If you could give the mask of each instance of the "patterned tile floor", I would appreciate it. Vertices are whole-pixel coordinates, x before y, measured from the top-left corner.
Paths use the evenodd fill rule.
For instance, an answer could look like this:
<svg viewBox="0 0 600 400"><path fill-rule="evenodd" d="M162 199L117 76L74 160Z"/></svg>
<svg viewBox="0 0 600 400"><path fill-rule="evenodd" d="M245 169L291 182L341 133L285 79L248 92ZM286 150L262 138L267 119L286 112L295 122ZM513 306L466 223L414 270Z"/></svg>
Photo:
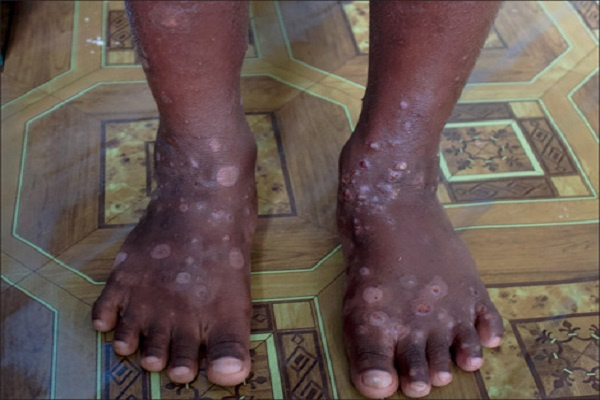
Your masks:
<svg viewBox="0 0 600 400"><path fill-rule="evenodd" d="M252 374L243 385L228 389L208 383L203 372L190 386L172 385L164 374L147 374L137 366L137 356L117 358L110 349L112 335L96 335L89 322L91 305L103 287L120 244L143 210L153 187L151 160L158 115L136 55L122 1L52 2L24 2L14 29L2 78L2 234L1 283L2 351L0 398L221 399L360 398L349 381L340 323L344 275L334 219L337 157L360 112L368 62L368 1L252 2L248 50L242 73L244 105L259 147L257 171L260 221L252 256ZM505 2L467 86L442 135L439 197L455 226L469 246L493 298L505 320L506 338L499 350L487 351L485 366L476 374L458 372L451 386L433 390L430 399L597 398L600 390L598 251L598 1L540 2Z"/></svg>

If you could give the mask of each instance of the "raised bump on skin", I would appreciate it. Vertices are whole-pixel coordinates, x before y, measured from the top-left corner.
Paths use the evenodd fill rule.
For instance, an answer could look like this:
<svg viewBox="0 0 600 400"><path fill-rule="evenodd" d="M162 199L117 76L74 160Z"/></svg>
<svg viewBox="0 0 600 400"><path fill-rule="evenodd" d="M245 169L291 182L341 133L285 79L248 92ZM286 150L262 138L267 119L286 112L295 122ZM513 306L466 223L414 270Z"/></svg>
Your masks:
<svg viewBox="0 0 600 400"><path fill-rule="evenodd" d="M357 328L357 333L360 335L366 335L368 332L369 331L367 326L363 325L359 325Z"/></svg>
<svg viewBox="0 0 600 400"><path fill-rule="evenodd" d="M441 298L446 296L448 292L448 286L445 282L441 277L436 275L429 284L429 289L432 295L437 298Z"/></svg>
<svg viewBox="0 0 600 400"><path fill-rule="evenodd" d="M186 203L182 203L181 205L180 203L179 209L181 212L185 212L188 211L189 207Z"/></svg>
<svg viewBox="0 0 600 400"><path fill-rule="evenodd" d="M153 248L150 254L152 258L157 259L163 259L169 257L171 254L171 249L169 245L167 244L159 244Z"/></svg>
<svg viewBox="0 0 600 400"><path fill-rule="evenodd" d="M387 314L385 312L379 311L375 311L377 312L372 312L368 314L368 320L370 325L375 326L382 326L387 322L389 318Z"/></svg>
<svg viewBox="0 0 600 400"><path fill-rule="evenodd" d="M423 331L417 330L413 332L413 339L414 343L420 343L424 341L425 339L425 334Z"/></svg>
<svg viewBox="0 0 600 400"><path fill-rule="evenodd" d="M370 275L370 271L369 268L365 267L361 267L359 270L360 275L362 276L366 276Z"/></svg>
<svg viewBox="0 0 600 400"><path fill-rule="evenodd" d="M418 303L415 308L415 313L418 315L425 315L429 314L432 310L433 308L431 305L423 303Z"/></svg>
<svg viewBox="0 0 600 400"><path fill-rule="evenodd" d="M194 291L196 296L202 300L205 300L208 296L208 290L206 286L202 285L197 285L197 286Z"/></svg>
<svg viewBox="0 0 600 400"><path fill-rule="evenodd" d="M241 269L244 265L244 258L242 253L240 249L238 248L232 248L229 254L229 262L231 267L235 269Z"/></svg>
<svg viewBox="0 0 600 400"><path fill-rule="evenodd" d="M220 151L222 146L220 142L217 139L211 138L208 143L209 146L212 152L218 152Z"/></svg>
<svg viewBox="0 0 600 400"><path fill-rule="evenodd" d="M217 172L216 178L218 183L222 186L226 187L230 187L235 185L238 179L239 175L239 170L237 166L227 166L220 168Z"/></svg>
<svg viewBox="0 0 600 400"><path fill-rule="evenodd" d="M383 291L378 287L368 287L364 289L363 294L363 298L368 304L372 304L377 302L381 300L383 297Z"/></svg>
<svg viewBox="0 0 600 400"><path fill-rule="evenodd" d="M416 286L418 282L415 276L411 274L406 274L401 278L401 282L402 286L408 289L410 289Z"/></svg>
<svg viewBox="0 0 600 400"><path fill-rule="evenodd" d="M127 253L123 252L119 252L116 256L114 262L113 267L116 267L123 263L127 258L128 257Z"/></svg>
<svg viewBox="0 0 600 400"><path fill-rule="evenodd" d="M194 258L190 256L188 256L187 258L186 256L185 263L189 265L190 265L194 262Z"/></svg>
<svg viewBox="0 0 600 400"><path fill-rule="evenodd" d="M189 283L191 279L191 275L187 272L181 272L177 274L176 279L176 283L181 284L185 284Z"/></svg>

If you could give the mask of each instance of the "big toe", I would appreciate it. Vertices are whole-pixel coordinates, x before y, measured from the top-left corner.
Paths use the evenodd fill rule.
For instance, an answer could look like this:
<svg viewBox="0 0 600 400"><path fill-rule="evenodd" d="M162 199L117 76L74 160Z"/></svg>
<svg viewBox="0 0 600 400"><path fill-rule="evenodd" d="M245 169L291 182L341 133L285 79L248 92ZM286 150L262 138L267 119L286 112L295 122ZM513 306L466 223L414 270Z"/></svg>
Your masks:
<svg viewBox="0 0 600 400"><path fill-rule="evenodd" d="M108 332L116 327L118 318L119 307L121 300L121 292L113 287L112 285L107 285L100 296L93 305L92 312L92 322L95 329L101 332Z"/></svg>
<svg viewBox="0 0 600 400"><path fill-rule="evenodd" d="M242 321L225 325L221 325L221 327L214 330L214 335L207 343L208 350L207 354L208 362L207 376L210 381L221 386L234 386L243 382L250 372L251 364L249 353L249 326Z"/></svg>
<svg viewBox="0 0 600 400"><path fill-rule="evenodd" d="M399 383L397 374L394 365L394 361L393 354L387 354L384 349L380 349L368 350L359 346L356 352L350 352L351 376L353 382L355 386L362 395L371 398L382 398L390 396L397 392Z"/></svg>
<svg viewBox="0 0 600 400"><path fill-rule="evenodd" d="M250 370L250 366L248 361L234 357L225 356L211 361L208 368L208 379L212 382L222 386L234 386L244 381L244 380L248 375Z"/></svg>

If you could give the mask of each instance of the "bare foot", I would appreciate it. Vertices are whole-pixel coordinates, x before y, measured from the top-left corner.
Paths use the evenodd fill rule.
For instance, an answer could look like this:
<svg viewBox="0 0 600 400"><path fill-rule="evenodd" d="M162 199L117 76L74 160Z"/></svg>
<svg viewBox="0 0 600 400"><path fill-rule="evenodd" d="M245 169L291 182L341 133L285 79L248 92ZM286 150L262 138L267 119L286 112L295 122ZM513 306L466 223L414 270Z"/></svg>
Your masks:
<svg viewBox="0 0 600 400"><path fill-rule="evenodd" d="M207 346L208 377L212 382L221 385L234 385L242 382L249 372L250 298L249 284L251 236L256 224L256 203L254 181L255 144L245 121L221 135L215 135L209 140L200 140L190 134L179 136L159 130L156 148L156 165L158 188L141 221L129 235L116 257L113 271L104 290L93 308L93 325L98 330L104 332L115 329L114 351L121 356L129 356L141 347L141 366L149 371L160 371L168 366L171 380L178 383L191 382L197 375L201 345Z"/></svg>
<svg viewBox="0 0 600 400"><path fill-rule="evenodd" d="M340 184L338 206L338 221L347 268L347 291L344 303L344 332L351 369L351 378L358 390L367 397L380 398L392 395L400 386L404 394L411 397L427 396L432 386L444 386L452 380L450 369L450 348L454 349L458 366L466 371L476 371L483 363L481 347L498 347L503 331L502 322L481 281L469 251L453 229L435 194L435 178L426 176L437 169L397 156L397 149L380 150L378 142L367 144L352 139L344 149L340 163Z"/></svg>

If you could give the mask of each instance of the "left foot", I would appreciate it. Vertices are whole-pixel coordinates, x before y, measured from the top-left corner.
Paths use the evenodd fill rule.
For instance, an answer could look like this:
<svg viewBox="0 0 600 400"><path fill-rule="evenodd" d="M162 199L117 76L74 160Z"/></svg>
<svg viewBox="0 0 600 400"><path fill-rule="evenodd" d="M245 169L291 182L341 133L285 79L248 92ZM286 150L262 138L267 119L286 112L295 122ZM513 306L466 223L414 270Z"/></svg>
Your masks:
<svg viewBox="0 0 600 400"><path fill-rule="evenodd" d="M450 348L454 348L456 364L465 371L476 371L483 363L481 347L499 346L503 330L501 319L480 279L474 262L466 246L455 232L435 194L438 167L426 166L414 154L401 157L393 146L384 149L383 143L365 143L353 138L344 148L340 163L340 185L338 203L338 222L347 269L347 290L344 302L344 331L353 384L363 395L373 398L387 397L396 392L399 385L406 396L419 397L427 395L433 386L444 386L452 380L450 369Z"/></svg>

